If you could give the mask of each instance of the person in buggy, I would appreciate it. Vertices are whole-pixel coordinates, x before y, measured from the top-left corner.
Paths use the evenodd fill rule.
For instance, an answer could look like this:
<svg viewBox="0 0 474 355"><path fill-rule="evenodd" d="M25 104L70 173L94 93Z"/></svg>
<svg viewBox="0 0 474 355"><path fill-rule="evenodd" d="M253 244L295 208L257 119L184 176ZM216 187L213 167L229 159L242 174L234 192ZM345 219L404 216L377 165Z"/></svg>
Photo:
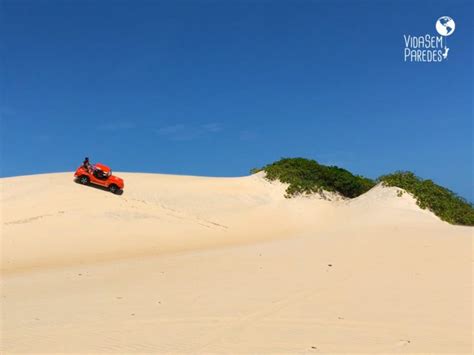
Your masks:
<svg viewBox="0 0 474 355"><path fill-rule="evenodd" d="M108 176L108 174L104 172L104 171L99 168L94 166L93 174L99 179L106 179Z"/></svg>
<svg viewBox="0 0 474 355"><path fill-rule="evenodd" d="M111 170L107 167L101 164L91 164L88 157L85 157L82 166L89 174L93 175L97 178L103 180L105 180L112 175Z"/></svg>
<svg viewBox="0 0 474 355"><path fill-rule="evenodd" d="M85 158L82 165L88 172L92 174L93 172L93 167L91 163L90 162L88 157L85 157Z"/></svg>
<svg viewBox="0 0 474 355"><path fill-rule="evenodd" d="M93 164L91 164L88 157L85 157L85 158L82 165L89 173L90 174L94 175L96 178L100 179L104 179L108 177L107 173L106 173L99 167Z"/></svg>

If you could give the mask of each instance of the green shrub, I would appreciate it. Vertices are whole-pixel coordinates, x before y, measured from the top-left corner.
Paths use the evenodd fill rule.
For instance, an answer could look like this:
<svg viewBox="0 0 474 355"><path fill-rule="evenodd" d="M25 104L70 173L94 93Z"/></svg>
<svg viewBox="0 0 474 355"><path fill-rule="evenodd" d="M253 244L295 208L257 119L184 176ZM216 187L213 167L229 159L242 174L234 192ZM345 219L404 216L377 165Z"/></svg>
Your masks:
<svg viewBox="0 0 474 355"><path fill-rule="evenodd" d="M353 198L363 194L374 186L374 182L367 178L361 176L357 176L344 169L334 166L327 166L319 164L314 160L310 160L302 158L282 158L282 159L266 166L260 169L252 169L251 174L263 170L266 172L266 177L270 180L278 180L289 185L286 191L286 196L289 197L299 194L308 194L324 190L337 192L346 197Z"/></svg>
<svg viewBox="0 0 474 355"><path fill-rule="evenodd" d="M474 226L474 206L448 189L438 185L430 180L423 180L411 172L398 171L392 174L382 176L377 180L387 186L395 186L403 189L413 194L416 199L419 206L424 209L428 208L441 219L450 223L454 224Z"/></svg>
<svg viewBox="0 0 474 355"><path fill-rule="evenodd" d="M284 158L261 168L251 169L252 174L262 171L266 172L266 178L270 180L278 180L289 185L286 191L286 197L291 197L298 194L308 194L319 192L323 190L337 192L346 197L353 198L366 192L379 182L387 186L398 187L411 193L415 198L419 207L425 209L429 209L441 219L452 224L474 226L474 206L448 189L438 185L430 180L421 179L413 173L401 171L379 177L376 181L360 176L355 175L344 169L334 166L325 166L315 161L302 158ZM396 195L401 197L404 192L400 192Z"/></svg>

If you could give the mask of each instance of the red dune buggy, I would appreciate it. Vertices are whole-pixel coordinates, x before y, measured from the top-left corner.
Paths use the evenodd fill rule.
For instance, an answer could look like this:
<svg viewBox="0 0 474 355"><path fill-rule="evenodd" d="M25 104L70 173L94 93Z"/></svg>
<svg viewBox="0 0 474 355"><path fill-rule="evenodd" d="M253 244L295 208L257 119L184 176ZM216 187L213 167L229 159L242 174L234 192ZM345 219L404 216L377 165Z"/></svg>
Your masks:
<svg viewBox="0 0 474 355"><path fill-rule="evenodd" d="M87 166L82 165L77 169L74 175L75 179L80 183L84 185L93 184L101 186L107 188L111 192L115 194L121 193L124 187L124 180L116 176L112 175L112 171L109 167L99 163Z"/></svg>

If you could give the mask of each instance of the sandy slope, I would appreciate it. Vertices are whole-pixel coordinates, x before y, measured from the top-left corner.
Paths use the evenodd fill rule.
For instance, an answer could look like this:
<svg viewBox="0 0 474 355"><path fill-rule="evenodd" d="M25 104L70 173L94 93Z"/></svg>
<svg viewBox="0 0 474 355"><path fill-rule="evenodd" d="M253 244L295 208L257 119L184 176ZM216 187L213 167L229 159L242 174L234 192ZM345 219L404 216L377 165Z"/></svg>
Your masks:
<svg viewBox="0 0 474 355"><path fill-rule="evenodd" d="M328 201L317 198L284 199L284 185L266 182L259 176L236 178L215 178L123 173L127 189L122 196L75 184L68 173L0 179L2 215L2 333L1 352L71 353L135 352L164 353L228 353L435 352L472 353L472 228L450 226L426 211L420 210L408 193L397 198L396 189L378 187L352 201Z"/></svg>

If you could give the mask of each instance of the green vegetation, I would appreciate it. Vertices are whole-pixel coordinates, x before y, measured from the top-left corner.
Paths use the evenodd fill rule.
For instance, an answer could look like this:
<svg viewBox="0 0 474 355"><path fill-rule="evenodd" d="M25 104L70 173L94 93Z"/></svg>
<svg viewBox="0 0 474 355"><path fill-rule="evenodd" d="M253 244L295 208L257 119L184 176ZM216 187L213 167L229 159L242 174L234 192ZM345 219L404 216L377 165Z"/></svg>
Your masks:
<svg viewBox="0 0 474 355"><path fill-rule="evenodd" d="M372 188L375 184L372 180L359 176L354 175L347 170L334 166L327 166L319 164L314 160L310 160L302 158L284 158L276 162L266 166L261 169L252 169L250 173L255 173L262 170L266 171L266 177L270 180L278 180L289 185L286 191L288 197L300 194L310 194L324 190L337 192L346 197L353 198L358 196Z"/></svg>
<svg viewBox="0 0 474 355"><path fill-rule="evenodd" d="M336 192L348 198L354 198L368 191L377 183L401 188L412 194L421 208L430 210L443 220L453 224L474 226L474 206L451 191L428 180L423 180L411 172L398 172L382 176L375 181L361 176L355 175L344 169L334 166L325 166L315 161L302 158L283 158L278 161L258 169L251 169L252 174L262 171L266 172L266 178L273 181L277 179L289 185L286 191L287 198L300 194L308 194L320 192L323 190ZM401 197L404 192L398 192L397 196Z"/></svg>
<svg viewBox="0 0 474 355"><path fill-rule="evenodd" d="M419 206L424 209L427 208L437 215L439 218L452 224L465 225L474 226L474 206L448 189L438 185L430 180L425 180L420 178L411 172L397 172L395 173L382 176L377 180L387 186L395 186L403 189L412 194L416 199Z"/></svg>

